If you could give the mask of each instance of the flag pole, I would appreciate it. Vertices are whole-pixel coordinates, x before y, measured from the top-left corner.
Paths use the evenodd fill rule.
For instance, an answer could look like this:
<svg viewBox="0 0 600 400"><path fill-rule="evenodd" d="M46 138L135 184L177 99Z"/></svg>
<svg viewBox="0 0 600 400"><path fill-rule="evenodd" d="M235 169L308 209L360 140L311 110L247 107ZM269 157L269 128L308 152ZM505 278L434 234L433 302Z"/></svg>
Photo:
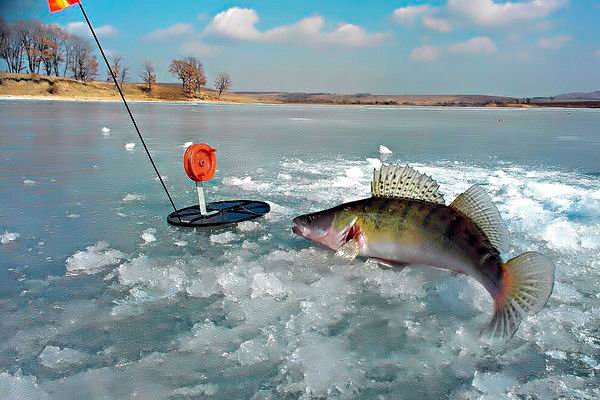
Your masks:
<svg viewBox="0 0 600 400"><path fill-rule="evenodd" d="M78 4L86 22L92 34L104 60L107 68L117 88L121 98L132 122L139 138L158 178L180 222L181 222L181 218L172 198L156 165L153 159L131 111L121 88L107 58L89 19L80 0Z"/></svg>

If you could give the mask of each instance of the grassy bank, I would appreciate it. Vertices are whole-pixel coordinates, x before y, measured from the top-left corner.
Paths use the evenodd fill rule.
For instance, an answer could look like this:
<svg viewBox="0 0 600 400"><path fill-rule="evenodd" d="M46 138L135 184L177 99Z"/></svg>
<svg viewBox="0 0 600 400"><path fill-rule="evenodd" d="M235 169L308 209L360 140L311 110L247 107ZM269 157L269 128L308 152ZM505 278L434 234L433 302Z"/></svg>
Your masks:
<svg viewBox="0 0 600 400"><path fill-rule="evenodd" d="M204 89L194 97L187 97L182 91L181 85L170 83L157 83L151 93L146 92L142 83L126 83L123 87L126 97L131 100L144 101L172 101L188 102L193 101L247 103L323 104L346 105L422 106L508 107L573 107L600 108L600 101L569 99L570 100L544 98L522 99L507 97L479 95L389 95L310 93L260 92L244 92L224 93L219 100L212 89ZM0 73L0 96L24 97L63 100L118 100L119 96L114 84L102 81L82 82L68 78L25 74Z"/></svg>

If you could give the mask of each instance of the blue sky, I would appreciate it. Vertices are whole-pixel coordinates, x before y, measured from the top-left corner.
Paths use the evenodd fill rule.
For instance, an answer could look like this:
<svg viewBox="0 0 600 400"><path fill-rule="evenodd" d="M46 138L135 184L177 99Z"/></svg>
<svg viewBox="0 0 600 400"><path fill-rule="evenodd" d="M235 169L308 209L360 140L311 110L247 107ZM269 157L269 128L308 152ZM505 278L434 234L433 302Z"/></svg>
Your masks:
<svg viewBox="0 0 600 400"><path fill-rule="evenodd" d="M231 73L235 90L321 91L347 93L366 92L386 94L492 94L518 96L551 95L572 91L600 90L600 1L577 0L513 0L349 1L291 1L105 0L84 0L86 10L99 32L105 49L121 54L134 72L146 57L156 63L160 81L175 81L167 71L171 58L194 55L204 63L210 82L215 74L222 71ZM0 0L3 15L8 19L37 18L47 23L56 23L77 33L86 34L77 6L55 14L48 13L45 0Z"/></svg>

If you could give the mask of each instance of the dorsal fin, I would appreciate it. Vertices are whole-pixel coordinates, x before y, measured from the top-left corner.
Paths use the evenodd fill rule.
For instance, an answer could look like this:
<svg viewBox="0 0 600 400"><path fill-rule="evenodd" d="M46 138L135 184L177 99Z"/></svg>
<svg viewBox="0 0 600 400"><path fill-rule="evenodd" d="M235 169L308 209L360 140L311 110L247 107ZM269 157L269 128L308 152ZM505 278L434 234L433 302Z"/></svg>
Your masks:
<svg viewBox="0 0 600 400"><path fill-rule="evenodd" d="M375 169L373 174L373 178L371 184L371 192L374 197L399 198L406 198L426 201L433 203L445 204L443 196L439 191L439 186L435 180L428 176L420 173L407 165L403 167L398 165L383 165L379 170Z"/></svg>
<svg viewBox="0 0 600 400"><path fill-rule="evenodd" d="M476 185L470 188L465 192L460 195L449 206L459 211L472 220L483 232L495 248L501 252L508 250L509 238L508 231L504 223L498 210L485 190Z"/></svg>

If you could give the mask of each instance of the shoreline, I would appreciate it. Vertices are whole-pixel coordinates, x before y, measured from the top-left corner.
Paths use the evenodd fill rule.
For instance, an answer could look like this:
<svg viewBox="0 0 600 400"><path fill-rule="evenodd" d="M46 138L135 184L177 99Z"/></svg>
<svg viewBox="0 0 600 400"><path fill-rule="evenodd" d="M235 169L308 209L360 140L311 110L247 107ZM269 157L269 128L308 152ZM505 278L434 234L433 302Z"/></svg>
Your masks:
<svg viewBox="0 0 600 400"><path fill-rule="evenodd" d="M425 109L471 109L502 110L519 110L523 111L545 109L574 110L600 110L598 107L594 107L576 106L576 103L567 105L542 105L538 104L528 105L488 105L484 104L480 105L472 104L467 105L453 104L444 105L432 104L416 104L406 105L400 104L396 105L376 104L321 103L315 102L274 102L260 101L248 102L220 100L219 101L202 99L190 100L133 99L126 98L128 103L177 104L184 104L193 105L197 104L212 105L244 105L281 106L318 107L355 107L393 109L412 109L416 108ZM122 103L120 98L111 99L96 97L56 97L36 95L10 95L0 94L0 101L47 101L70 102L79 102Z"/></svg>

